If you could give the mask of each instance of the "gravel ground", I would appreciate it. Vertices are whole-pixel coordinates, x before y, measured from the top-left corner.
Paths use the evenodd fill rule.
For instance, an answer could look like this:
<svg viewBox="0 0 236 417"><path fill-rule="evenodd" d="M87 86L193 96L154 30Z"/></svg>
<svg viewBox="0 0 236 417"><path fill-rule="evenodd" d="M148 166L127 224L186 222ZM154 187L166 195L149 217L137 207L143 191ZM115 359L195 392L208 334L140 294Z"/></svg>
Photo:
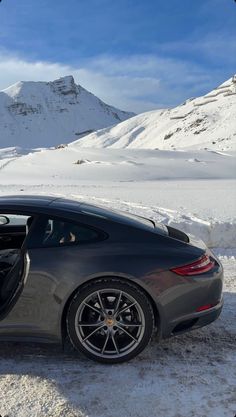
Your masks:
<svg viewBox="0 0 236 417"><path fill-rule="evenodd" d="M234 417L236 412L236 267L235 257L222 257L225 270L225 305L222 315L217 321L206 328L159 343L154 340L149 347L136 359L126 364L111 366L105 366L91 362L75 353L62 352L59 346L47 346L28 344L2 343L0 347L0 416L5 417L78 417L82 416L97 417L163 417Z"/></svg>

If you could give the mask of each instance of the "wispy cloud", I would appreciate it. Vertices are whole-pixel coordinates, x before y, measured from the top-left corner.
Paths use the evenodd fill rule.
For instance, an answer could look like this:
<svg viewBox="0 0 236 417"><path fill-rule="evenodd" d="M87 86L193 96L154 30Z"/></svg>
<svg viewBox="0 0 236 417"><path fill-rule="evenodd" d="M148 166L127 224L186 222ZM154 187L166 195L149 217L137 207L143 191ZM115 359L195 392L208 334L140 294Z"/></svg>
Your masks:
<svg viewBox="0 0 236 417"><path fill-rule="evenodd" d="M206 62L210 65L214 64L215 69L219 68L223 65L229 68L235 68L236 64L236 42L235 37L229 33L220 31L217 33L210 33L198 39L197 33L193 39L188 39L181 41L166 42L158 45L157 50L160 53L164 53L171 56L178 54L178 56L184 55L187 60L190 56L192 61L202 61Z"/></svg>

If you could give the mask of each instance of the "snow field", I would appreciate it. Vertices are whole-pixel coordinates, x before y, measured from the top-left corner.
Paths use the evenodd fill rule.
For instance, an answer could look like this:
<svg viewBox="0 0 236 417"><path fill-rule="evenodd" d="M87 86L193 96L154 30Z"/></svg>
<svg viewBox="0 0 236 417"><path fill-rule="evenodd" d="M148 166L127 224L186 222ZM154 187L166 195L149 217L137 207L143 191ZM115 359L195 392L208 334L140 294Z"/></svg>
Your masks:
<svg viewBox="0 0 236 417"><path fill-rule="evenodd" d="M8 148L0 150L0 194L49 193L68 197L72 196L84 200L90 200L96 204L103 204L124 210L130 211L176 227L200 237L209 247L236 248L236 157L235 152L223 153L208 151L165 151L124 149L82 149L74 145L61 149L49 149L29 150L17 148Z"/></svg>

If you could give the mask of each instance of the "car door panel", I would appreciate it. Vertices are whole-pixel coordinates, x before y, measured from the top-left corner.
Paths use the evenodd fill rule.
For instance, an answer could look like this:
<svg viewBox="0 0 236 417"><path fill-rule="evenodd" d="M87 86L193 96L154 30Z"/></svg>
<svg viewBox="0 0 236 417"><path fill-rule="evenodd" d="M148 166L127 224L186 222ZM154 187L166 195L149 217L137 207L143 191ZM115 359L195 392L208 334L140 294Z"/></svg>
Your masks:
<svg viewBox="0 0 236 417"><path fill-rule="evenodd" d="M60 323L58 322L59 312L61 308L61 300L55 300L55 293L60 281L60 275L59 270L62 266L63 260L60 256L60 248L52 249L29 249L28 254L30 262L30 270L22 293L18 301L12 310L4 320L0 322L0 339L3 335L10 334L14 334L25 337L34 335L38 338L60 339ZM55 256L58 260L58 272L55 268Z"/></svg>
<svg viewBox="0 0 236 417"><path fill-rule="evenodd" d="M1 270L0 279L0 320L3 320L8 314L17 302L17 301L21 294L25 284L29 270L29 259L28 254L24 250L13 249L9 250L0 251L0 266Z"/></svg>

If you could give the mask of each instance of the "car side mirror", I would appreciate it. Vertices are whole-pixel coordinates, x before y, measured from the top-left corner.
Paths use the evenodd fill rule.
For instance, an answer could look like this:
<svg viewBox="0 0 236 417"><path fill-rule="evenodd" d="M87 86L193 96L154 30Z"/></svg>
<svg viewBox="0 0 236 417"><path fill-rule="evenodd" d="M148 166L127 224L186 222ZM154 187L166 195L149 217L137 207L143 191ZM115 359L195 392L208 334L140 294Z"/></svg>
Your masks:
<svg viewBox="0 0 236 417"><path fill-rule="evenodd" d="M10 220L7 216L1 215L0 216L0 226L4 225L9 224Z"/></svg>

